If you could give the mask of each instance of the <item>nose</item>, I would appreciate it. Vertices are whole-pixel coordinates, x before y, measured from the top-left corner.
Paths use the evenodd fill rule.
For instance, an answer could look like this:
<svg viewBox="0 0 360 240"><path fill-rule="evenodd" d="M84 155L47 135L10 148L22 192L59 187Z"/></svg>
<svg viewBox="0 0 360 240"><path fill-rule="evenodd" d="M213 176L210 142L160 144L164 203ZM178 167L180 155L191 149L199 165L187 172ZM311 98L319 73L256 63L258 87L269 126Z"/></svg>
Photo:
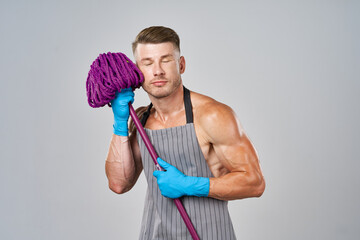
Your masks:
<svg viewBox="0 0 360 240"><path fill-rule="evenodd" d="M165 74L165 72L162 68L160 63L154 63L153 68L153 72L154 76L161 76Z"/></svg>

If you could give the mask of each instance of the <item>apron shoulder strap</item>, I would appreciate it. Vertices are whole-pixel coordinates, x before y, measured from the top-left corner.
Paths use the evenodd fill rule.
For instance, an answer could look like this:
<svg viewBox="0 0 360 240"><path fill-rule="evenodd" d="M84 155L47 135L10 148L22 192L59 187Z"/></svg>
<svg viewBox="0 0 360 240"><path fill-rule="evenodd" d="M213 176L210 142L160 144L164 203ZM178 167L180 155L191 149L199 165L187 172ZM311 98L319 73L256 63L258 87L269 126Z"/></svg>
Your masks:
<svg viewBox="0 0 360 240"><path fill-rule="evenodd" d="M150 111L152 107L152 103L150 103L147 110L146 111L143 115L140 122L141 122L142 126L144 127L148 118L150 114Z"/></svg>
<svg viewBox="0 0 360 240"><path fill-rule="evenodd" d="M193 123L193 114L191 100L190 95L190 91L186 88L184 86L184 102L186 115L187 123Z"/></svg>

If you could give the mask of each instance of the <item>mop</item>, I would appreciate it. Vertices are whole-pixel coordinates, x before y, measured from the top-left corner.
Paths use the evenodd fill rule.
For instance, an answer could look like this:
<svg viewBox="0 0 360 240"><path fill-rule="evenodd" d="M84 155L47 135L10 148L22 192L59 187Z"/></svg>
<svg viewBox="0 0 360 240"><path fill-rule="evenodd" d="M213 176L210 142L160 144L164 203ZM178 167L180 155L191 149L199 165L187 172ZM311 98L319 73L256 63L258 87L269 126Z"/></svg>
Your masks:
<svg viewBox="0 0 360 240"><path fill-rule="evenodd" d="M87 96L89 105L94 108L102 107L106 105L111 106L110 102L115 98L116 92L121 92L122 89L130 88L131 87L133 91L137 88L139 88L144 80L143 74L141 72L133 62L123 53L115 53L108 52L99 55L92 64L89 71L86 83ZM164 171L157 162L158 157L153 146L152 145L131 103L129 102L130 115L150 154L153 160L157 170ZM181 202L180 199L174 199L174 202L185 224L194 240L198 240L199 238L194 227Z"/></svg>

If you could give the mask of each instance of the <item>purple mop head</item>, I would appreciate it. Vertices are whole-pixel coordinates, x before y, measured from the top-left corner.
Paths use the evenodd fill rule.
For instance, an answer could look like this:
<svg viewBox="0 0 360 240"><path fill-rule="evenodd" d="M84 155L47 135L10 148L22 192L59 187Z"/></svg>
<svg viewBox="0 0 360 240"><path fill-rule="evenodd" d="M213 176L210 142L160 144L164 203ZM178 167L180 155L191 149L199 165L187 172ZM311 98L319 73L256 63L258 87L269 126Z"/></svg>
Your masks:
<svg viewBox="0 0 360 240"><path fill-rule="evenodd" d="M94 108L101 107L107 104L110 106L110 101L114 99L116 92L121 92L121 89L130 88L134 89L140 87L144 79L143 75L134 63L123 53L115 53L107 52L99 55L92 64L86 82L86 86L88 101L89 105Z"/></svg>

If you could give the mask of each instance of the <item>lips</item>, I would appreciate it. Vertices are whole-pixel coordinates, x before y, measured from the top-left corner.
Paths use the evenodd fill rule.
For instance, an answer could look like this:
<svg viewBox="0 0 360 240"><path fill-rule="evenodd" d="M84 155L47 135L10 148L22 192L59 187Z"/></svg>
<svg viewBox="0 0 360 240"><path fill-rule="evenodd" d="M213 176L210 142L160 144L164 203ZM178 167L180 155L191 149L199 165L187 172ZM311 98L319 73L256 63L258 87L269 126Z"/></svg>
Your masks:
<svg viewBox="0 0 360 240"><path fill-rule="evenodd" d="M166 84L168 82L165 80L157 80L151 83L154 85L157 86L162 86Z"/></svg>

